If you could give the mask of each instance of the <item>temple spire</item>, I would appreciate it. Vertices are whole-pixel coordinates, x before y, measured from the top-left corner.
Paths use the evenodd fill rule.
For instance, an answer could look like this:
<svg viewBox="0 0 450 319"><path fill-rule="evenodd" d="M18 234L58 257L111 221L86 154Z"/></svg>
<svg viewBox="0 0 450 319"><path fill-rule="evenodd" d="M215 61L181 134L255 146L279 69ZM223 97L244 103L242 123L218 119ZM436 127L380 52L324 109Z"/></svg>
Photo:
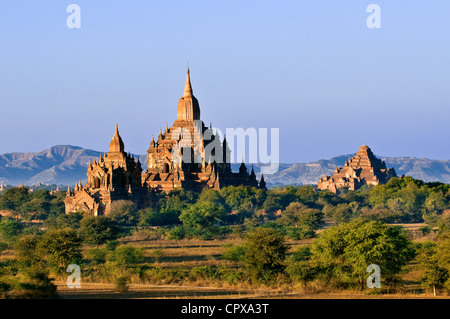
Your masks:
<svg viewBox="0 0 450 319"><path fill-rule="evenodd" d="M109 148L109 152L124 152L124 144L119 134L118 128L118 124L116 124L115 133L110 143Z"/></svg>
<svg viewBox="0 0 450 319"><path fill-rule="evenodd" d="M184 90L184 94L183 97L192 97L193 93L193 92L190 80L190 71L188 66L187 71L187 75L186 82Z"/></svg>
<svg viewBox="0 0 450 319"><path fill-rule="evenodd" d="M183 96L179 100L177 110L177 120L182 121L191 121L200 120L200 109L198 101L193 94L193 90L191 85L190 76L190 70L188 67L186 81Z"/></svg>
<svg viewBox="0 0 450 319"><path fill-rule="evenodd" d="M152 134L152 139L150 143L150 146L153 147L155 146L155 142L154 137Z"/></svg>

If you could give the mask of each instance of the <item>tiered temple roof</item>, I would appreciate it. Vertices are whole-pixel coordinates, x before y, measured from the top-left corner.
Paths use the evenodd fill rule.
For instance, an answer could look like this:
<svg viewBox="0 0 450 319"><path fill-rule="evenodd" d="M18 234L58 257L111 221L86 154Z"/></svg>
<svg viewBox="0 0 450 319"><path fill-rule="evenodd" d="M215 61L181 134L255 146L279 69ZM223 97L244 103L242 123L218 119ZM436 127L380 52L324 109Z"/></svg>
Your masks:
<svg viewBox="0 0 450 319"><path fill-rule="evenodd" d="M343 187L347 187L351 190L355 190L364 185L373 185L384 184L391 178L397 176L393 168L387 169L385 162L378 159L367 145L362 145L355 156L345 162L344 167L337 167L332 176L326 176L319 179L318 188L324 190L328 189L336 194L338 188Z"/></svg>

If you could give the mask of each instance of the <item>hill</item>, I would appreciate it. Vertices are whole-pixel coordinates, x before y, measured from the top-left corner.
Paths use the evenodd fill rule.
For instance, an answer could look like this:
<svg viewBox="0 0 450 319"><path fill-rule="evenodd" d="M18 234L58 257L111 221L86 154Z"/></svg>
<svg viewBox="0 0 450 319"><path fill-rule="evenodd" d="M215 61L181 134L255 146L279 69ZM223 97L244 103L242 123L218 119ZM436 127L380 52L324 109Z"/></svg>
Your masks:
<svg viewBox="0 0 450 319"><path fill-rule="evenodd" d="M74 146L58 145L37 153L9 153L0 155L0 180L4 180L5 184L17 185L21 184L32 185L39 183L46 184L73 184L78 180L85 180L87 165L95 158L97 158L103 153Z"/></svg>

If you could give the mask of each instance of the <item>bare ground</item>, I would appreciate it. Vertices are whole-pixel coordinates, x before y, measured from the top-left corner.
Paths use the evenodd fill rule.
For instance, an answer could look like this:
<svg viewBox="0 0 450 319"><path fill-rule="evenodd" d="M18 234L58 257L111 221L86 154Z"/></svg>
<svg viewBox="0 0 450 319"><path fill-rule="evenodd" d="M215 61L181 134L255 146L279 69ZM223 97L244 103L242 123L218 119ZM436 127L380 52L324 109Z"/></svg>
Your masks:
<svg viewBox="0 0 450 319"><path fill-rule="evenodd" d="M298 292L286 293L269 289L258 289L206 287L166 285L136 284L130 284L128 292L117 292L113 284L93 283L82 283L81 288L68 288L64 282L56 282L60 298L65 299L206 299L246 299L257 298L270 299L274 298L281 299L449 299L449 296L437 296L435 297L431 294L412 294L414 293L398 294L369 295L362 293L352 292L320 293L310 293Z"/></svg>

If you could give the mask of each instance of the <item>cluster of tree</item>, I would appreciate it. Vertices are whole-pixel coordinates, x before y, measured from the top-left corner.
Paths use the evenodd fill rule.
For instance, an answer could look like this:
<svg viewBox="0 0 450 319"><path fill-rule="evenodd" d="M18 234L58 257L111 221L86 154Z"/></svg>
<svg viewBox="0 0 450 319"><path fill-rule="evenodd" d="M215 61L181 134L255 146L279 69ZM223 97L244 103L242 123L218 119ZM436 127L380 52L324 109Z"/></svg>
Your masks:
<svg viewBox="0 0 450 319"><path fill-rule="evenodd" d="M379 185L370 190L368 201L369 205L374 209L376 214L381 215L387 222L420 222L424 220L428 222L438 222L439 217L445 209L450 208L450 184L445 184L437 182L425 183L420 180L414 179L410 177L404 177L402 178L392 178L386 185Z"/></svg>
<svg viewBox="0 0 450 319"><path fill-rule="evenodd" d="M106 216L91 216L80 213L71 213L73 214L61 215L55 221L45 229L40 229L33 226L29 227L25 227L21 221L10 217L2 217L0 220L0 246L1 250L14 247L21 238L28 235L38 238L45 238L46 234L62 230L69 230L76 235L77 241L89 245L101 245L117 238L122 235L120 226L117 222Z"/></svg>
<svg viewBox="0 0 450 319"><path fill-rule="evenodd" d="M367 220L376 220L388 223L426 222L432 227L443 229L450 227L450 216L442 213L450 207L450 185L439 183L427 183L408 177L391 179L386 185L367 186L355 191L341 190L336 194L326 191L318 191L312 186L290 186L264 190L241 186L230 186L218 191L206 189L200 195L182 190L173 191L159 201L156 207L144 211L139 220L140 225L158 226L163 225L183 225L174 232L173 238L199 234L199 228L209 230L202 236L210 237L211 232L218 229L215 225L243 224L249 228L263 224L284 230L285 234L294 239L312 237L317 229L321 226L324 216L338 224L348 222L356 218Z"/></svg>
<svg viewBox="0 0 450 319"><path fill-rule="evenodd" d="M14 216L26 220L45 220L49 218L55 218L64 212L64 205L63 200L65 196L65 192L55 192L51 195L49 190L44 189L40 189L30 192L28 188L24 187L7 188L0 196L0 210L8 211Z"/></svg>
<svg viewBox="0 0 450 319"><path fill-rule="evenodd" d="M360 217L366 220L379 220L388 223L401 223L426 222L433 226L437 226L439 223L448 225L448 221L443 221L441 216L445 209L450 209L450 185L436 182L428 183L409 177L393 178L387 183L383 185L371 186L366 186L356 191L349 191L345 188L339 190L332 203L325 204L322 210L325 216L331 219L337 223L347 222L354 218Z"/></svg>
<svg viewBox="0 0 450 319"><path fill-rule="evenodd" d="M381 268L381 277L384 285L394 288L407 264L414 258L423 270L423 287L436 290L449 289L450 259L450 239L448 230L442 230L436 242L427 242L414 245L400 227L388 225L381 221L359 218L322 231L311 245L305 245L291 254L286 240L292 230L297 229L302 232L319 227L322 219L321 211L298 202L292 202L285 209L283 215L275 220L249 227L244 231L245 244L229 247L222 256L226 259L233 261L236 267L243 262L246 276L236 271L233 278L250 278L254 281L265 283L275 282L282 275L307 287L311 281L320 280L333 287L365 287L368 265L375 264ZM0 236L5 245L15 250L15 259L0 263L0 295L12 289L27 297L50 297L55 295L55 288L50 277L65 274L67 265L72 264L84 265L87 261L93 266L98 265L97 271L115 281L118 289L126 290L130 271L156 271L152 268L137 267L144 259L144 249L120 244L115 240L125 232L119 225L132 225L142 220L138 210L133 218L127 211L133 208L129 202L123 202L110 217L85 216L79 213L58 216L46 230L33 233L28 232L19 220L3 217L0 222ZM184 207L178 217L182 224L171 231L182 228L185 233L204 235L206 230L221 229L217 222L227 214L219 196L204 193L189 206ZM214 269L196 269L193 275L210 276ZM84 257L81 253L82 243L92 247ZM155 261L158 255L155 251Z"/></svg>
<svg viewBox="0 0 450 319"><path fill-rule="evenodd" d="M282 273L288 276L293 280L305 285L311 281L317 279L326 281L329 285L344 287L357 287L364 288L368 276L367 267L372 264L378 265L382 270L382 278L385 285L392 286L403 269L415 257L415 249L413 243L402 231L400 227L389 226L379 221L371 221L355 220L323 231L311 245L302 246L293 253L289 255L285 236L279 230L262 227L257 228L248 233L246 242L242 245L230 247L223 255L225 259L243 263L253 279L258 281L267 282L276 279L276 275Z"/></svg>
<svg viewBox="0 0 450 319"><path fill-rule="evenodd" d="M98 247L103 245L106 250L105 257L111 269L124 269L128 265L139 261L143 254L143 249L136 249L120 245L114 240L123 235L120 225L109 217L84 215L80 212L66 215L60 215L45 229L31 232L29 227L24 227L23 222L15 218L7 217L2 217L0 223L0 250L10 249L14 251L14 259L8 259L0 262L0 295L5 296L11 289L18 296L24 298L47 298L56 296L56 286L51 282L56 276L67 277L67 265L74 264L83 266L85 259L81 252L82 245ZM116 276L118 283L123 286L123 280Z"/></svg>
<svg viewBox="0 0 450 319"><path fill-rule="evenodd" d="M112 224L103 218L88 218L82 219L78 230L67 228L55 228L38 235L34 234L28 235L18 234L12 247L15 253L15 258L0 263L0 293L4 296L12 290L18 296L22 298L47 298L56 297L56 287L51 281L56 277L66 278L68 265L75 264L85 268L86 260L91 260L95 264L106 263L108 270L109 279L113 279L122 291L126 288L127 281L123 274L130 266L135 265L143 260L145 250L141 247L136 247L120 244L115 241L110 229ZM89 246L97 246L88 250L87 256L83 256L81 249L83 243ZM97 248L101 244L106 244L101 248Z"/></svg>
<svg viewBox="0 0 450 319"><path fill-rule="evenodd" d="M154 199L154 205L148 208L137 210L134 204L128 201L118 201L113 204L109 217L120 226L123 233L137 226L176 226L171 231L171 238L199 237L205 239L223 236L229 232L226 225L243 225L248 229L262 225L283 230L286 236L296 239L312 237L323 222L323 218L327 218L338 224L348 222L353 219L376 220L388 223L403 222L427 222L430 227L438 227L442 230L450 227L450 216L442 213L450 207L450 185L439 183L427 183L408 177L392 178L386 185L366 186L356 191L342 189L336 194L326 191L319 191L312 186L294 186L280 187L267 190L243 186L229 186L218 191L206 189L200 193L178 189L165 193L158 194ZM80 219L75 216L64 216L64 192L57 192L51 195L47 189L28 192L27 188L9 188L0 197L0 209L9 211L16 217L26 220L37 219L44 220L46 227L65 225L74 228Z"/></svg>
<svg viewBox="0 0 450 319"><path fill-rule="evenodd" d="M15 259L4 261L0 264L0 286L3 286L3 295L12 289L17 295L23 298L50 298L56 296L56 287L52 282L51 272L60 274L66 270L67 265L74 263L80 263L82 259L80 251L81 242L77 234L74 230L66 228L49 231L41 235L19 235L14 243Z"/></svg>
<svg viewBox="0 0 450 319"><path fill-rule="evenodd" d="M236 268L238 263L242 263L253 280L265 283L278 280L280 274L284 275L307 288L308 283L316 280L324 282L327 286L335 288L357 288L362 290L366 288L369 275L368 270L368 265L377 265L380 270L381 287L395 290L400 281L400 275L406 271L406 267L414 258L423 271L422 281L423 287L435 290L440 289L450 292L450 240L449 231L445 232L437 242L429 242L414 244L399 226L391 226L379 221L366 221L359 219L324 230L312 244L300 246L297 250L289 254L285 236L279 230L261 227L255 229L248 233L246 242L242 245L231 246L223 254L223 258L235 262Z"/></svg>

